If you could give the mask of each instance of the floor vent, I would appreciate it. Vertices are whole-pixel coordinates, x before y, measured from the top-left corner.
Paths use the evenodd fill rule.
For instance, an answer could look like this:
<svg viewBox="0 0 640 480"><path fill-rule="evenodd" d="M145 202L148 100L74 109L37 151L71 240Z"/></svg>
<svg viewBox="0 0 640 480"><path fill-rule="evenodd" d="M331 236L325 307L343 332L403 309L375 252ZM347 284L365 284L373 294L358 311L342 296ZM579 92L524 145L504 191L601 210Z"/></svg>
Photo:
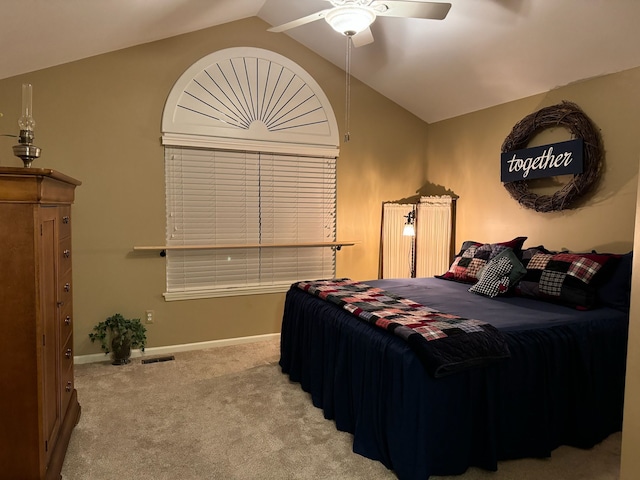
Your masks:
<svg viewBox="0 0 640 480"><path fill-rule="evenodd" d="M151 358L144 359L140 362L143 364L146 364L162 362L171 361L175 359L176 358L172 355L168 356L166 356Z"/></svg>

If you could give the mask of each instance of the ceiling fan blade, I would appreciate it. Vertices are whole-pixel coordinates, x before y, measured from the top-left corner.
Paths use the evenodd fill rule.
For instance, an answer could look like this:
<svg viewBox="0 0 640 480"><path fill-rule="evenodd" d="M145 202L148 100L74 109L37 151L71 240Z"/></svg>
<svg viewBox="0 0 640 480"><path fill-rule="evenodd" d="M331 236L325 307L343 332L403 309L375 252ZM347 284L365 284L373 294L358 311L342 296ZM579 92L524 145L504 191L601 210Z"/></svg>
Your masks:
<svg viewBox="0 0 640 480"><path fill-rule="evenodd" d="M330 9L326 9L309 15L289 22L278 26L273 27L268 29L269 32L273 32L277 33L297 27L324 18L326 14Z"/></svg>
<svg viewBox="0 0 640 480"><path fill-rule="evenodd" d="M451 3L427 2L420 2L397 0L387 0L374 3L373 7L378 16L397 17L405 17L442 20L446 17L451 7ZM387 7L385 9L380 7Z"/></svg>
<svg viewBox="0 0 640 480"><path fill-rule="evenodd" d="M370 27L364 30L351 37L352 42L354 47L360 47L368 44L373 43L374 39Z"/></svg>

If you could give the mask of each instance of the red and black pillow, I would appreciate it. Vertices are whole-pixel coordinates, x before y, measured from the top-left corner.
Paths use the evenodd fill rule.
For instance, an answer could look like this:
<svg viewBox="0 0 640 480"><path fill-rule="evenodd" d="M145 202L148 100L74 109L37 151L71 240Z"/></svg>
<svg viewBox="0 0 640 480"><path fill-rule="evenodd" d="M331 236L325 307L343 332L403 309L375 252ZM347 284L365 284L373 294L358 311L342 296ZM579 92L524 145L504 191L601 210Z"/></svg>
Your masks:
<svg viewBox="0 0 640 480"><path fill-rule="evenodd" d="M516 287L515 292L520 295L527 296L560 303L580 309L591 309L598 306L598 289L611 275L621 255L609 254L558 252L551 252L542 247L528 248L523 253L522 262L527 271Z"/></svg>
<svg viewBox="0 0 640 480"><path fill-rule="evenodd" d="M472 241L468 241L464 242L459 253L457 254L448 271L437 277L443 279L472 284L477 282L479 278L479 272L491 260L507 249L511 249L519 259L522 253L522 246L527 237L517 237L512 240L506 242L492 243L483 243Z"/></svg>

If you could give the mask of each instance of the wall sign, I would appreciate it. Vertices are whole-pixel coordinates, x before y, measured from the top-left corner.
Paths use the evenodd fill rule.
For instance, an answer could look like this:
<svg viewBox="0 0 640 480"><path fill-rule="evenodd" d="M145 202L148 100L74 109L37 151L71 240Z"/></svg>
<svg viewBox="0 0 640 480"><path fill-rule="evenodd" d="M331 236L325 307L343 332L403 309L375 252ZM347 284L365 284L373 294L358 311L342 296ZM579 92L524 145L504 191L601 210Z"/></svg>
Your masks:
<svg viewBox="0 0 640 480"><path fill-rule="evenodd" d="M570 181L552 195L539 195L529 190L528 178L505 182L504 186L513 198L523 206L541 212L550 212L566 209L582 196L589 192L596 184L601 173L604 154L599 132L591 121L578 106L570 102L564 101L557 105L543 108L527 116L518 122L504 141L501 149L502 153L513 152L525 149L531 139L539 132L547 128L564 127L571 133L573 139L579 139L583 141L583 166L582 173L576 173ZM529 176L533 169L529 168Z"/></svg>
<svg viewBox="0 0 640 480"><path fill-rule="evenodd" d="M583 139L578 139L572 140L501 153L501 182L507 182L571 174L579 174L583 172Z"/></svg>

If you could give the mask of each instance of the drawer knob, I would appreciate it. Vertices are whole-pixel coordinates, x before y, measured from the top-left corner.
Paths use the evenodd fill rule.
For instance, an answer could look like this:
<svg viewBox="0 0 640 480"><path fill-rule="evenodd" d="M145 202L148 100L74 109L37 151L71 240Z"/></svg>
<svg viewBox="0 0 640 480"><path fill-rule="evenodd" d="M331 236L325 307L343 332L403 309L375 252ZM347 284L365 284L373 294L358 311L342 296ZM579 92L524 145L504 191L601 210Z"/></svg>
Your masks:
<svg viewBox="0 0 640 480"><path fill-rule="evenodd" d="M68 216L63 216L62 219L63 224L69 224L70 220L70 217Z"/></svg>
<svg viewBox="0 0 640 480"><path fill-rule="evenodd" d="M65 391L67 392L71 392L73 386L71 381L68 381L65 387Z"/></svg>
<svg viewBox="0 0 640 480"><path fill-rule="evenodd" d="M69 326L71 323L71 317L68 315L67 315L64 320L64 324L67 326Z"/></svg>
<svg viewBox="0 0 640 480"><path fill-rule="evenodd" d="M70 256L70 251L69 249L65 249L63 252L63 257L65 258L69 258Z"/></svg>
<svg viewBox="0 0 640 480"><path fill-rule="evenodd" d="M70 348L66 350L65 355L66 358L69 359L72 357L72 348L71 350Z"/></svg>
<svg viewBox="0 0 640 480"><path fill-rule="evenodd" d="M68 283L65 283L64 287L63 287L65 292L70 292L71 288L70 283L66 282Z"/></svg>

